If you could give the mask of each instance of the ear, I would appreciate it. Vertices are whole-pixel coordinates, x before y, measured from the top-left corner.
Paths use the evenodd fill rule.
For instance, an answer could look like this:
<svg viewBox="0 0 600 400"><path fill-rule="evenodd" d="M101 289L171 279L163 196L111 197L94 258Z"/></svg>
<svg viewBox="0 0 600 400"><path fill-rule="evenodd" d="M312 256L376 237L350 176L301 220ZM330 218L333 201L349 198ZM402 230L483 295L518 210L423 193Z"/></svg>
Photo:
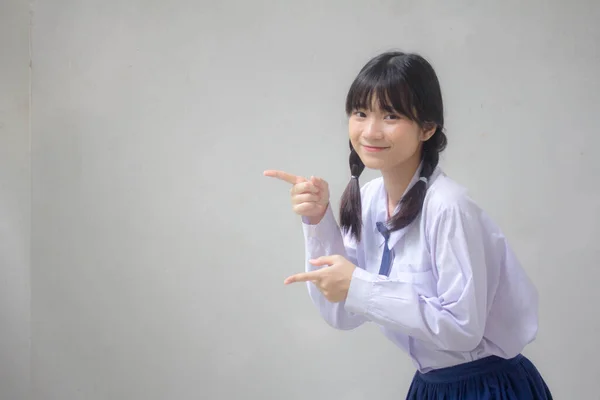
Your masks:
<svg viewBox="0 0 600 400"><path fill-rule="evenodd" d="M433 123L428 123L426 124L425 124L421 133L421 139L422 141L426 141L430 139L435 133L437 129L437 125Z"/></svg>

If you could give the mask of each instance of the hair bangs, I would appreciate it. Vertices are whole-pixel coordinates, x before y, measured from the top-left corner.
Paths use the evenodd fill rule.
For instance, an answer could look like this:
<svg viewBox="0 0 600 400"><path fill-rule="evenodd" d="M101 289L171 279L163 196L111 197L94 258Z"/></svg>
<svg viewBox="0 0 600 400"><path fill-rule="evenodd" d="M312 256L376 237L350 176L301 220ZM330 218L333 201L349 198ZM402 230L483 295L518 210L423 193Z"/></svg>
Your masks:
<svg viewBox="0 0 600 400"><path fill-rule="evenodd" d="M346 112L349 116L353 111L361 109L372 111L375 107L388 112L398 113L416 121L414 98L413 94L406 80L405 74L392 63L388 62L384 62L374 65L367 65L359 74L351 86L348 93L346 101Z"/></svg>

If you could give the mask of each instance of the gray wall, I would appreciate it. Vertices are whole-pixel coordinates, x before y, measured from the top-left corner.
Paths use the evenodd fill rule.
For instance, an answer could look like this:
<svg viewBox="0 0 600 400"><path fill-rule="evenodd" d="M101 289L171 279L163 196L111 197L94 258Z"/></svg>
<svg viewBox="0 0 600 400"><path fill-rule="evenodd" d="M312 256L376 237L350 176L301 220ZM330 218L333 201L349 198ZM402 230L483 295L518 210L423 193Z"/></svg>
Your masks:
<svg viewBox="0 0 600 400"><path fill-rule="evenodd" d="M30 253L31 231L30 227L31 169L29 122L29 10L26 2L14 0L1 0L0 5L0 400L28 400L30 384Z"/></svg>
<svg viewBox="0 0 600 400"><path fill-rule="evenodd" d="M312 306L303 285L283 287L283 278L303 268L303 245L299 220L291 211L287 185L262 177L263 169L276 168L299 174L322 176L330 182L335 206L347 179L347 137L343 107L345 91L360 67L375 53L394 48L420 52L435 65L443 86L450 146L441 163L448 174L472 189L473 196L502 226L541 293L540 335L526 352L540 368L558 399L595 399L600 357L598 304L600 192L596 183L600 164L594 152L600 144L597 112L600 100L599 2L526 1L483 2L467 1L297 2L89 1L59 0L32 3L31 154L28 147L28 17L26 4L2 2L0 42L12 57L1 57L0 92L1 174L0 399L22 399L28 389L28 368L32 369L31 397L36 400L305 398L396 399L404 396L414 370L407 356L387 342L373 325L351 332L338 332L326 326ZM32 352L28 362L30 283Z"/></svg>

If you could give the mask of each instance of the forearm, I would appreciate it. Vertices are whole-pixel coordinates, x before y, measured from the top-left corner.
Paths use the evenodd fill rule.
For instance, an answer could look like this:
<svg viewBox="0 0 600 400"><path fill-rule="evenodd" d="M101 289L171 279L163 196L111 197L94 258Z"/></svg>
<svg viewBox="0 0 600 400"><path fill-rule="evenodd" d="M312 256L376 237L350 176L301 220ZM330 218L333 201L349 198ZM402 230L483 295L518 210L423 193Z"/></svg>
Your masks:
<svg viewBox="0 0 600 400"><path fill-rule="evenodd" d="M399 331L414 338L432 343L438 347L450 351L472 351L482 340L485 323L485 301L478 304L471 284L464 289L462 299L458 302L445 302L437 297L427 297L420 294L417 282L408 282L394 281L367 273L363 270L356 270L354 274L346 302L346 309L385 327Z"/></svg>
<svg viewBox="0 0 600 400"><path fill-rule="evenodd" d="M306 219L303 225L305 240L305 268L307 272L315 271L320 268L328 268L315 266L308 261L324 256L337 255L344 257L354 264L357 265L355 250L346 248L343 237L330 208L328 208L324 217L318 224L310 224ZM356 328L367 320L365 317L350 313L345 310L345 302L333 303L326 299L325 297L313 283L307 282L308 291L310 297L322 316L328 324L337 329L347 330Z"/></svg>

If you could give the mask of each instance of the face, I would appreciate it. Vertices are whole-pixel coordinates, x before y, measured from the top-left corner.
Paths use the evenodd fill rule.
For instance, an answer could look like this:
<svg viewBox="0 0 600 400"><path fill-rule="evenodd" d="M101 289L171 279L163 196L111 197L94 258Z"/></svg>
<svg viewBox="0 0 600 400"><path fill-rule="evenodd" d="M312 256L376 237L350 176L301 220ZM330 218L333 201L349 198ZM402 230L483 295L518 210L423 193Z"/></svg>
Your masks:
<svg viewBox="0 0 600 400"><path fill-rule="evenodd" d="M373 105L372 110L362 109L354 110L349 119L349 134L352 145L367 168L385 171L394 169L413 163L417 165L420 161L420 152L423 141L427 140L435 133L435 128L425 131L415 122L405 116L383 110Z"/></svg>

